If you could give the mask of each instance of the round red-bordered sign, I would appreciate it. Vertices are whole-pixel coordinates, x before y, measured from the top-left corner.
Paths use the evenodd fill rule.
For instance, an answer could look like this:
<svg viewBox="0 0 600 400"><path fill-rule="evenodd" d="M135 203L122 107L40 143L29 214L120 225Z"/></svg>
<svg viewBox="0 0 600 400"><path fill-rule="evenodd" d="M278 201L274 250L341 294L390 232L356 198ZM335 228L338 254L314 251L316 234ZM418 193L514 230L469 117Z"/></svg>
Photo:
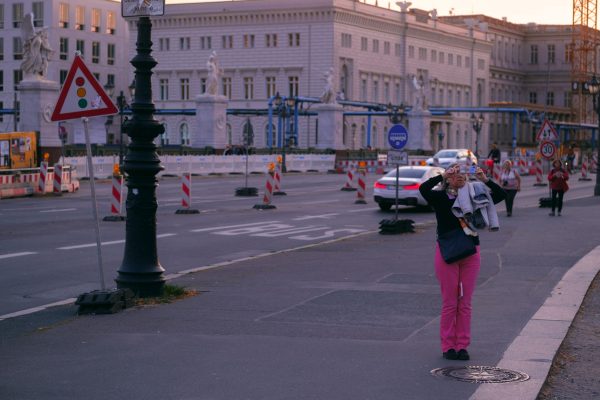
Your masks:
<svg viewBox="0 0 600 400"><path fill-rule="evenodd" d="M552 159L556 153L556 147L554 143L550 141L542 141L539 149L542 156L547 159Z"/></svg>

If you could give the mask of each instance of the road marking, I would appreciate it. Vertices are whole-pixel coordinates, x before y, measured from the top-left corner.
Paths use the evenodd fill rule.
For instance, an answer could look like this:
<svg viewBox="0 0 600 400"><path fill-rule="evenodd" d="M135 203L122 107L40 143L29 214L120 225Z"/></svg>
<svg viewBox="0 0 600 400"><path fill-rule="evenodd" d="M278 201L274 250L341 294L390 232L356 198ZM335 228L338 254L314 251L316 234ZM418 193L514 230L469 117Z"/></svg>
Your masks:
<svg viewBox="0 0 600 400"><path fill-rule="evenodd" d="M90 243L86 244L76 245L70 246L66 246L57 248L57 249L62 250L69 250L85 248L94 247L98 244L95 243ZM125 243L125 242L124 238L123 240L109 241L105 242L101 242L101 246L109 245ZM166 234L161 234L156 236L157 238L161 238L173 236L177 235L173 233L168 233Z"/></svg>
<svg viewBox="0 0 600 400"><path fill-rule="evenodd" d="M69 298L67 299L48 304L19 311L10 314L0 315L0 321L7 319L21 316L30 314L47 309L48 308L56 306L71 304L75 302L77 298Z"/></svg>
<svg viewBox="0 0 600 400"><path fill-rule="evenodd" d="M66 209L56 209L46 210L38 211L41 213L47 213L62 212L73 211L78 210L75 208L70 208Z"/></svg>
<svg viewBox="0 0 600 400"><path fill-rule="evenodd" d="M307 226L305 227L299 227L281 230L269 231L261 233L252 234L249 236L266 237L275 237L288 235L308 232L315 231L320 231L330 228L325 226Z"/></svg>
<svg viewBox="0 0 600 400"><path fill-rule="evenodd" d="M347 212L351 213L360 212L371 211L375 210L379 210L379 208L377 207L373 208L365 208L354 210L348 210Z"/></svg>
<svg viewBox="0 0 600 400"><path fill-rule="evenodd" d="M8 258L17 257L28 255L37 254L37 252L21 252L17 253L13 253L0 255L0 259L4 259Z"/></svg>
<svg viewBox="0 0 600 400"><path fill-rule="evenodd" d="M280 222L278 221L262 221L262 222L243 224L233 225L223 226L219 226L207 228L205 228L190 230L190 232L205 232L209 231L222 229L237 228L260 225L275 223Z"/></svg>
<svg viewBox="0 0 600 400"><path fill-rule="evenodd" d="M300 203L303 205L307 205L322 204L329 204L333 203L340 202L340 200L319 200L321 201L304 202Z"/></svg>
<svg viewBox="0 0 600 400"><path fill-rule="evenodd" d="M295 221L299 221L311 219L318 219L322 218L323 219L327 219L330 217L336 216L340 214L337 213L329 213L331 214L313 215L308 215L292 219Z"/></svg>

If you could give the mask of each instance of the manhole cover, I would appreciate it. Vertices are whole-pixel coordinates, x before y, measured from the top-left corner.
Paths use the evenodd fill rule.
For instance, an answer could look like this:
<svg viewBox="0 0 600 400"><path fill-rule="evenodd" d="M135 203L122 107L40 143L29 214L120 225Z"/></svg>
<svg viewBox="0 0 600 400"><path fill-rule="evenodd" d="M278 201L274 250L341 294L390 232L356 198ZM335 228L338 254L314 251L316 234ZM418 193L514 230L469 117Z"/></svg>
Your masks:
<svg viewBox="0 0 600 400"><path fill-rule="evenodd" d="M526 373L496 367L484 366L463 366L459 367L452 367L438 368L431 371L434 376L442 376L465 382L476 383L496 383L519 382L525 381L529 379L529 377Z"/></svg>

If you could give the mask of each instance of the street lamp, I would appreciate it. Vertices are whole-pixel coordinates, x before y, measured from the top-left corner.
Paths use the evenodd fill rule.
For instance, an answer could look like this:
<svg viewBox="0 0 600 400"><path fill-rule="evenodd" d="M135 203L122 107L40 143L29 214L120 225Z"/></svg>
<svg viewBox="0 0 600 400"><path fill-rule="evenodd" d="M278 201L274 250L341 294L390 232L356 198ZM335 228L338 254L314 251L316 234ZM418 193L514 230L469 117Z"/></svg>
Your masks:
<svg viewBox="0 0 600 400"><path fill-rule="evenodd" d="M600 136L600 101L598 97L600 90L600 83L597 79L595 75L592 78L591 82L588 83L588 88L589 92L593 97L593 108L597 115L598 119L598 126L599 138ZM600 196L600 171L598 167L596 169L596 183L594 189L594 196ZM600 149L600 145L598 148Z"/></svg>
<svg viewBox="0 0 600 400"><path fill-rule="evenodd" d="M386 107L388 114L389 121L393 124L397 124L400 123L404 114L404 108L403 104L398 105L394 105L390 102Z"/></svg>
<svg viewBox="0 0 600 400"><path fill-rule="evenodd" d="M472 125L472 126L476 133L475 142L475 155L479 160L479 138L480 132L483 126L484 120L484 116L480 113L477 117L472 113L470 117L470 121Z"/></svg>
<svg viewBox="0 0 600 400"><path fill-rule="evenodd" d="M117 103L119 111L120 124L119 127L119 167L122 168L123 162L123 155L124 151L123 140L123 113L125 108L128 107L123 91L120 91L119 96L117 96Z"/></svg>
<svg viewBox="0 0 600 400"><path fill-rule="evenodd" d="M438 139L439 149L440 151L443 147L444 132L440 129L438 132Z"/></svg>
<svg viewBox="0 0 600 400"><path fill-rule="evenodd" d="M286 149L289 143L288 142L291 138L289 137L291 133L290 130L291 127L290 124L292 122L287 119L292 116L291 110L295 105L295 99L292 97L284 98L277 92L274 98L273 103L275 106L278 115L280 119L284 123L283 130L283 139L281 144L282 148L282 173L287 172L286 161Z"/></svg>

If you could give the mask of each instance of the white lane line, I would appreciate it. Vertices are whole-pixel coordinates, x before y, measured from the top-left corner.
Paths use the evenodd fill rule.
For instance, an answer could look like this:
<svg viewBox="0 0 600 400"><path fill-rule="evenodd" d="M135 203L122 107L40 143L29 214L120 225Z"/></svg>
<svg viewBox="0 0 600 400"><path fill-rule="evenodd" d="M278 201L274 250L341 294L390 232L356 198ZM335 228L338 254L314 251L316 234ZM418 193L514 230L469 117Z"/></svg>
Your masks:
<svg viewBox="0 0 600 400"><path fill-rule="evenodd" d="M278 221L262 221L262 222L243 224L233 225L223 226L219 226L206 228L196 229L190 230L190 232L203 232L215 230L234 228L246 227L260 225L270 224L280 222Z"/></svg>
<svg viewBox="0 0 600 400"><path fill-rule="evenodd" d="M362 212L378 210L380 209L377 207L375 208L366 208L354 210L349 210L345 212L351 213Z"/></svg>
<svg viewBox="0 0 600 400"><path fill-rule="evenodd" d="M21 252L17 253L13 253L0 255L0 259L4 259L8 258L17 257L28 255L37 254L37 252Z"/></svg>
<svg viewBox="0 0 600 400"><path fill-rule="evenodd" d="M71 304L75 302L77 298L69 298L67 299L48 304L19 311L10 314L0 315L0 321L7 319L21 316L30 314L47 309L48 308L56 306Z"/></svg>
<svg viewBox="0 0 600 400"><path fill-rule="evenodd" d="M94 247L96 246L96 243L89 243L87 244L75 245L71 246L67 246L56 248L59 250L69 250L85 248ZM101 242L101 246L109 245L125 243L125 242L124 238L123 240L109 241L105 242ZM157 238L161 238L173 236L177 235L173 233L168 233L166 234L161 234L156 236Z"/></svg>
<svg viewBox="0 0 600 400"><path fill-rule="evenodd" d="M299 221L311 219L327 219L330 217L336 216L340 214L337 213L329 213L331 214L312 215L308 215L296 218L294 218L291 220L298 221Z"/></svg>
<svg viewBox="0 0 600 400"><path fill-rule="evenodd" d="M78 210L75 208L69 208L65 209L56 209L46 210L38 211L41 213L47 213L62 212L73 211Z"/></svg>

